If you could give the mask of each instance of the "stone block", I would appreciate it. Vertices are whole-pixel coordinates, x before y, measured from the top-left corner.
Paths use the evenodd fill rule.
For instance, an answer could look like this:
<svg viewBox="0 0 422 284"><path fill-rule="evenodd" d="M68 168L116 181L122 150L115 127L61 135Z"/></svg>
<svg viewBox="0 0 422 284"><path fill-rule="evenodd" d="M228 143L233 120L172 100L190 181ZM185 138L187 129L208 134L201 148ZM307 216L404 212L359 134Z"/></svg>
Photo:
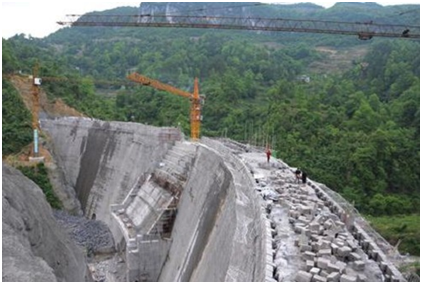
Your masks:
<svg viewBox="0 0 422 284"><path fill-rule="evenodd" d="M358 246L355 240L351 239L348 239L346 242L348 246L353 250L351 251L356 251L358 247Z"/></svg>
<svg viewBox="0 0 422 284"><path fill-rule="evenodd" d="M315 262L312 260L306 260L306 271L308 272L315 266Z"/></svg>
<svg viewBox="0 0 422 284"><path fill-rule="evenodd" d="M359 273L357 276L357 281L360 282L366 282L368 281L367 277L363 274Z"/></svg>
<svg viewBox="0 0 422 284"><path fill-rule="evenodd" d="M297 219L297 222L304 223L302 224L307 224L309 223L309 219L307 217L303 216L299 216Z"/></svg>
<svg viewBox="0 0 422 284"><path fill-rule="evenodd" d="M345 257L349 256L349 255L351 252L352 251L350 247L346 246L342 246L344 247L339 247L337 250L337 255L341 257Z"/></svg>
<svg viewBox="0 0 422 284"><path fill-rule="evenodd" d="M317 274L319 274L321 270L320 268L314 267L309 271L309 272L314 275Z"/></svg>
<svg viewBox="0 0 422 284"><path fill-rule="evenodd" d="M340 272L340 267L335 264L331 263L329 263L327 267L327 271L330 273L336 272Z"/></svg>
<svg viewBox="0 0 422 284"><path fill-rule="evenodd" d="M309 225L309 229L311 232L311 234L319 234L320 228L320 224L316 222L312 221L314 222L311 222Z"/></svg>
<svg viewBox="0 0 422 284"><path fill-rule="evenodd" d="M335 255L337 255L337 249L340 247L335 244L333 242L331 245L332 254Z"/></svg>
<svg viewBox="0 0 422 284"><path fill-rule="evenodd" d="M333 243L339 246L340 247L344 247L345 245L346 244L342 241L338 239L335 239Z"/></svg>
<svg viewBox="0 0 422 284"><path fill-rule="evenodd" d="M325 229L329 229L333 226L335 225L333 221L331 219L327 219L329 220L325 221L323 225Z"/></svg>
<svg viewBox="0 0 422 284"><path fill-rule="evenodd" d="M331 249L330 246L330 242L328 241L322 240L318 243L320 244L319 249Z"/></svg>
<svg viewBox="0 0 422 284"><path fill-rule="evenodd" d="M317 252L317 256L320 257L326 255L331 255L331 249L329 248L327 249L321 249Z"/></svg>
<svg viewBox="0 0 422 284"><path fill-rule="evenodd" d="M299 212L304 215L308 215L311 214L312 210L312 208L311 207L302 205L301 207L300 205Z"/></svg>
<svg viewBox="0 0 422 284"><path fill-rule="evenodd" d="M311 251L312 249L312 247L311 246L306 244L307 245L301 245L300 248L300 252Z"/></svg>
<svg viewBox="0 0 422 284"><path fill-rule="evenodd" d="M312 282L327 282L327 279L326 278L319 275L315 275L317 274L313 275L312 280Z"/></svg>
<svg viewBox="0 0 422 284"><path fill-rule="evenodd" d="M356 271L363 271L365 268L365 262L360 260L356 260L358 261L354 261L353 266Z"/></svg>
<svg viewBox="0 0 422 284"><path fill-rule="evenodd" d="M359 254L355 252L351 252L350 255L351 259L354 261L360 260L362 259L360 255Z"/></svg>
<svg viewBox="0 0 422 284"><path fill-rule="evenodd" d="M310 237L311 241L317 242L318 240L319 242L320 236L319 238L318 234L311 234Z"/></svg>
<svg viewBox="0 0 422 284"><path fill-rule="evenodd" d="M298 282L310 282L312 278L312 274L305 271L300 271L296 274L295 281Z"/></svg>
<svg viewBox="0 0 422 284"><path fill-rule="evenodd" d="M320 275L323 277L327 278L329 274L326 270L321 270L319 274Z"/></svg>
<svg viewBox="0 0 422 284"><path fill-rule="evenodd" d="M340 273L338 272L331 272L327 277L327 281L330 282L339 282L340 278Z"/></svg>
<svg viewBox="0 0 422 284"><path fill-rule="evenodd" d="M317 267L323 269L327 269L327 268L330 263L331 262L327 259L323 258L318 258L317 263Z"/></svg>
<svg viewBox="0 0 422 284"><path fill-rule="evenodd" d="M355 276L353 276L344 274L340 276L340 282L355 282L357 281L357 277Z"/></svg>
<svg viewBox="0 0 422 284"><path fill-rule="evenodd" d="M344 262L342 261L338 261L334 264L339 267L339 272L342 273L346 267L348 265Z"/></svg>
<svg viewBox="0 0 422 284"><path fill-rule="evenodd" d="M302 257L306 260L311 260L313 261L315 257L315 253L307 251L306 252L302 254Z"/></svg>
<svg viewBox="0 0 422 284"><path fill-rule="evenodd" d="M303 232L301 231L305 229L304 228L303 224L301 224L295 223L294 225L294 229L295 233L299 234Z"/></svg>

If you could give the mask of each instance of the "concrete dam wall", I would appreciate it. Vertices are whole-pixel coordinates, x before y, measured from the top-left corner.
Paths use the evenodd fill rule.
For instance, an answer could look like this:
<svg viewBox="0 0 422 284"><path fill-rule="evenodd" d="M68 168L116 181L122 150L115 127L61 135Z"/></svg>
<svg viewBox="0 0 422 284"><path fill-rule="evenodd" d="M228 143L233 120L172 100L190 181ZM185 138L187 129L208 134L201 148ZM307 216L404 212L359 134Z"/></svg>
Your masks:
<svg viewBox="0 0 422 284"><path fill-rule="evenodd" d="M181 133L175 128L158 128L132 123L106 122L80 118L64 118L42 121L42 128L48 132L51 138L58 169L63 172L66 188L73 189L85 216L89 217L93 214L109 226L119 250L124 252L123 278L113 274L108 279L128 281L262 281L272 277L272 270L267 262L273 256L266 249L271 246L269 222L264 216L259 198L253 190L253 181L245 166L214 140L204 140L202 144L183 142Z"/></svg>
<svg viewBox="0 0 422 284"><path fill-rule="evenodd" d="M357 282L406 281L395 266L395 257L391 246L372 236L368 228L355 218L347 204L334 200L321 185L310 180L306 183L298 183L294 175L295 169L273 158L268 163L262 149L252 149L248 146L232 141L210 139L203 137L200 142L186 142L178 129L153 127L132 123L106 122L81 118L65 118L54 120L42 121L42 127L49 132L56 165L57 177L63 176L64 189L77 201L69 204L80 204L80 210L88 217L94 215L108 225L113 235L118 253L110 264L106 279L112 281L242 281Z"/></svg>

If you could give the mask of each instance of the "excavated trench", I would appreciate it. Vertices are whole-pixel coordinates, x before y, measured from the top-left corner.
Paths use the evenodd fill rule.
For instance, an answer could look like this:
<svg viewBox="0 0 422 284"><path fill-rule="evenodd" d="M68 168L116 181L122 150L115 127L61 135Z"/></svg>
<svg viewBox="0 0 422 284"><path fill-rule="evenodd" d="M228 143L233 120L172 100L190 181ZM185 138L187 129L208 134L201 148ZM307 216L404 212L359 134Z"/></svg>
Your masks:
<svg viewBox="0 0 422 284"><path fill-rule="evenodd" d="M377 245L353 219L314 182L301 186L295 183L293 169L278 160L267 163L262 150L250 151L250 147L230 141L219 141L203 138L199 144L184 141L178 129L153 127L132 123L105 122L83 118L64 118L42 121L42 127L51 136L53 156L56 162L56 183L58 190L66 191L65 197L79 199L80 208L75 208L78 202L68 202L70 211L81 211L89 220L93 216L108 228L113 239L115 252L112 258L96 258L91 268L97 281L350 281L403 281L404 279Z"/></svg>

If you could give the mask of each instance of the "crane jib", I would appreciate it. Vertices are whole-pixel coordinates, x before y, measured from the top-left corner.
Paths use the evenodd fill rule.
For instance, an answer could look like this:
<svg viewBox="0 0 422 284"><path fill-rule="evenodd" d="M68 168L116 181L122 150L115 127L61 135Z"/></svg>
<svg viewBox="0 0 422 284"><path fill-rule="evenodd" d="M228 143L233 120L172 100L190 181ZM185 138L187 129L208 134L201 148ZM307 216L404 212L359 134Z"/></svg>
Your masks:
<svg viewBox="0 0 422 284"><path fill-rule="evenodd" d="M288 19L280 18L249 18L206 16L185 16L163 15L88 15L81 16L76 15L69 15L69 20L57 23L62 25L81 26L91 27L95 26L112 27L129 27L186 28L221 29L253 30L258 31L281 32L316 33L322 33L344 35L355 35L362 39L369 39L373 37L408 38L411 39L419 39L420 35L419 26L403 25L375 24L371 21L367 22L352 22L309 20Z"/></svg>

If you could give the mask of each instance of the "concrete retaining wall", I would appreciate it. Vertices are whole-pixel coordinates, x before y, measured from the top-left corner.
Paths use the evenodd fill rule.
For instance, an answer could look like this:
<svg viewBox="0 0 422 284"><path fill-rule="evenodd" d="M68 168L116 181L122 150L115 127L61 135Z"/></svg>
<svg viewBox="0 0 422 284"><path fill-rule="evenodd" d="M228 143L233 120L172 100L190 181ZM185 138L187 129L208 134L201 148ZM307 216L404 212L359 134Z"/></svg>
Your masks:
<svg viewBox="0 0 422 284"><path fill-rule="evenodd" d="M85 215L89 218L94 212L97 218L105 222L110 228L116 239L116 243L120 243L122 237L117 225L110 214L110 205L122 202L139 177L146 173L150 173L165 154L173 142L182 138L179 130L172 128L160 128L134 123L106 122L83 118L75 118L71 117L52 120L45 120L41 121L42 128L48 132L52 139L54 154L59 165L63 170L70 187L74 188Z"/></svg>
<svg viewBox="0 0 422 284"><path fill-rule="evenodd" d="M137 244L131 242L119 228L118 222L112 216L112 211L122 209L118 206L110 207L114 204L122 204L135 184L153 172L168 150L181 137L170 130L131 123L105 122L81 118L65 118L51 121L42 121L43 129L47 130L52 138L55 156L66 177L66 181L74 188L83 210L88 218L95 212L97 218L107 223L113 233L116 243L127 249L128 257L138 257L140 248L149 254L158 251L169 252L164 256L157 258L161 272L155 270L154 275L160 274L158 281L264 281L272 278L273 270L271 263L272 257L270 223L254 189L254 182L246 166L219 142L204 138L203 143L198 146L192 167L179 201L177 214L170 241L147 244L136 237ZM128 261L128 278L133 270L133 277L137 277L136 266L130 267L138 261ZM148 271L154 271L154 266Z"/></svg>

